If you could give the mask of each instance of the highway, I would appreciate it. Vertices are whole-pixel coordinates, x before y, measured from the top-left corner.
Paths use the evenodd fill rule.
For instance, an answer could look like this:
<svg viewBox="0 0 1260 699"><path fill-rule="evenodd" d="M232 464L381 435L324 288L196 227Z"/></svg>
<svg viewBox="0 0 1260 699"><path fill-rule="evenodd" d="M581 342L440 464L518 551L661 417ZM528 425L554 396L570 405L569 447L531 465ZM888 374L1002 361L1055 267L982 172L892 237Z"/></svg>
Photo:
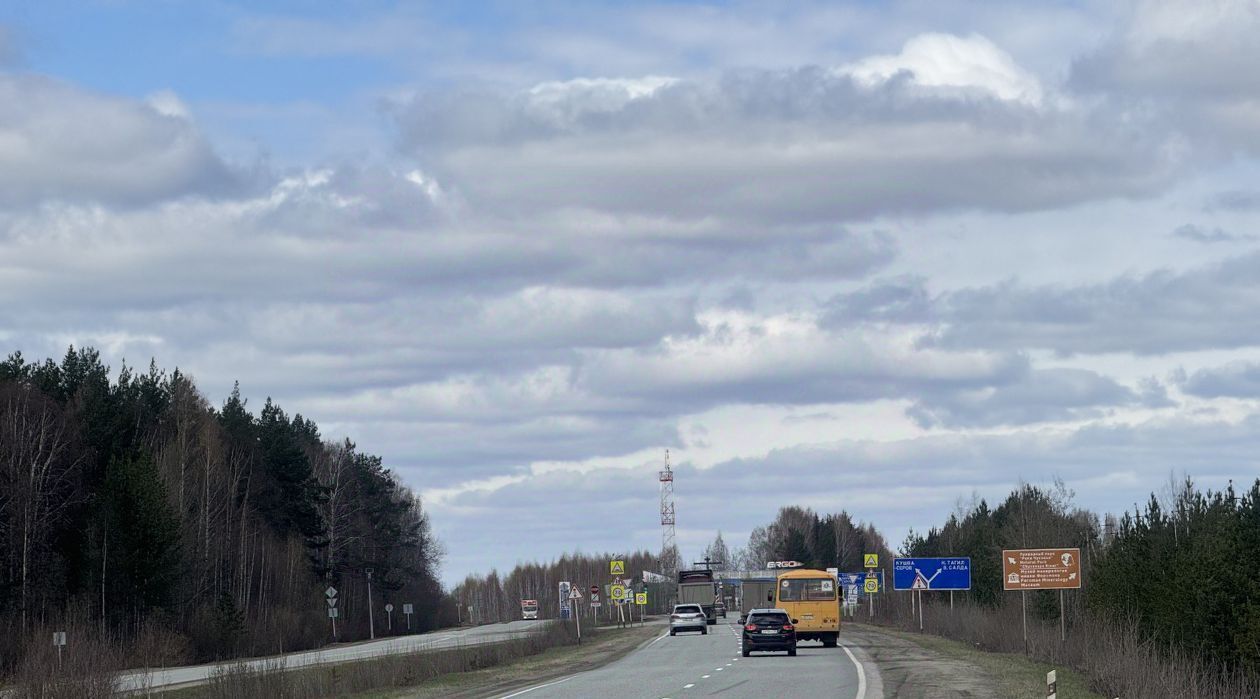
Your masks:
<svg viewBox="0 0 1260 699"><path fill-rule="evenodd" d="M405 636L294 653L281 656L240 660L194 666L160 669L127 671L118 675L118 691L133 692L203 683L217 670L242 666L256 670L280 667L295 668L357 660L384 655L485 644L518 638L539 629L547 622L531 621L516 621L508 623L488 625L462 629L446 630L420 635Z"/></svg>
<svg viewBox="0 0 1260 699"><path fill-rule="evenodd" d="M663 624L662 635L622 658L599 669L557 679L502 695L500 699L583 699L599 696L622 697L629 699L673 699L697 696L719 696L724 699L763 698L780 696L833 697L844 699L878 699L884 697L881 676L865 651L841 638L841 648L824 648L816 642L801 642L796 658L780 653L741 655L739 626L720 622L705 635L689 633L671 637Z"/></svg>

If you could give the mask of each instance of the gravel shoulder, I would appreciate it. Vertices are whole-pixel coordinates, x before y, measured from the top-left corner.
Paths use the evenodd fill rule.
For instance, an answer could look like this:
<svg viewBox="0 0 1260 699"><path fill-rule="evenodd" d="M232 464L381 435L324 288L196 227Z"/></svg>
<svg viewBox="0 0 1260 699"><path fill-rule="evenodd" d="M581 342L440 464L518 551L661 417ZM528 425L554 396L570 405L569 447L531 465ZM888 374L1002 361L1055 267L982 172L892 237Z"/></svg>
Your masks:
<svg viewBox="0 0 1260 699"><path fill-rule="evenodd" d="M883 686L883 696L892 699L1045 699L1045 674L1053 667L1017 655L983 652L963 643L936 636L915 634L859 623L847 623L843 628L841 642L863 651L876 666ZM1088 690L1084 680L1079 674L1059 668L1057 674L1059 695L1092 699L1103 699L1101 695Z"/></svg>

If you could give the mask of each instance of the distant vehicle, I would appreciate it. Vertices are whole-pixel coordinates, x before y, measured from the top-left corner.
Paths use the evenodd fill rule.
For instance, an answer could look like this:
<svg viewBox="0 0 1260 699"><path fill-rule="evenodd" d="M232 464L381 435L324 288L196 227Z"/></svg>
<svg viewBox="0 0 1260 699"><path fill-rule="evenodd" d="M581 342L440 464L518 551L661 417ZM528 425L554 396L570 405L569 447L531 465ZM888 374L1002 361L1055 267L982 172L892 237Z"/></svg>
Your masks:
<svg viewBox="0 0 1260 699"><path fill-rule="evenodd" d="M762 609L749 610L741 636L742 655L747 658L752 651L786 651L789 656L796 656L797 633L795 624L797 620L790 617L787 611L782 609Z"/></svg>
<svg viewBox="0 0 1260 699"><path fill-rule="evenodd" d="M739 618L740 624L744 624L749 610L766 607L774 604L774 597L777 579L771 578L760 580L743 580L741 585L740 604L741 614Z"/></svg>
<svg viewBox="0 0 1260 699"><path fill-rule="evenodd" d="M707 634L708 621L702 606L697 604L679 604L674 606L670 619L670 635L674 636L680 631L699 631L703 635Z"/></svg>
<svg viewBox="0 0 1260 699"><path fill-rule="evenodd" d="M722 618L726 618L727 614L727 609L725 603L720 601L715 604L715 615Z"/></svg>
<svg viewBox="0 0 1260 699"><path fill-rule="evenodd" d="M695 604L701 607L709 625L716 624L716 614L717 590L713 570L686 570L678 572L678 594L677 599L679 604Z"/></svg>
<svg viewBox="0 0 1260 699"><path fill-rule="evenodd" d="M538 614L539 606L537 600L521 600L522 616L523 620L534 620L538 619Z"/></svg>
<svg viewBox="0 0 1260 699"><path fill-rule="evenodd" d="M801 640L820 640L825 647L836 647L840 629L840 610L837 578L829 572L810 569L798 569L778 574L775 590L775 607L786 611L791 618L799 621L794 623L796 639Z"/></svg>

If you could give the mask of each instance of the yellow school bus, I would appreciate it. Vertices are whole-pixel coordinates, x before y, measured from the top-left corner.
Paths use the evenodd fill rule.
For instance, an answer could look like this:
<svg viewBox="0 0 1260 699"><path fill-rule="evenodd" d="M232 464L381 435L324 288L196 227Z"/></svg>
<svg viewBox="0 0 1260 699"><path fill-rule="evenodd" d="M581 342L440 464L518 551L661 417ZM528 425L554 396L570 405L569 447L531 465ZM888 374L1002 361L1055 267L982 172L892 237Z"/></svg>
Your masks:
<svg viewBox="0 0 1260 699"><path fill-rule="evenodd" d="M797 569L777 575L775 598L776 607L786 610L795 623L798 640L820 640L825 647L836 647L840 628L839 584L836 577L825 571L809 569Z"/></svg>

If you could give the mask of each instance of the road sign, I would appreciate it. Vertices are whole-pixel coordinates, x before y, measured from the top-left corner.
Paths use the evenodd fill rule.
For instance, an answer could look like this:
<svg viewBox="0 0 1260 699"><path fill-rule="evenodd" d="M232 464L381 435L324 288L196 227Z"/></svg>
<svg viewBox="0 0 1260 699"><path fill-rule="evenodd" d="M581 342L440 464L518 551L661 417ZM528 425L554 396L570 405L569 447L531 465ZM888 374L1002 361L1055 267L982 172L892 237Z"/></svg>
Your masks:
<svg viewBox="0 0 1260 699"><path fill-rule="evenodd" d="M621 585L613 585L610 594L612 600L617 601L622 601L625 597L626 588Z"/></svg>
<svg viewBox="0 0 1260 699"><path fill-rule="evenodd" d="M876 593L885 588L883 571L869 571L862 572L840 573L837 577L842 587L847 590L857 590L859 594L866 595L866 581L873 577L877 586Z"/></svg>
<svg viewBox="0 0 1260 699"><path fill-rule="evenodd" d="M600 596L597 591L592 593L590 597L592 604L598 605L600 600Z"/></svg>
<svg viewBox="0 0 1260 699"><path fill-rule="evenodd" d="M612 560L610 563L610 575L619 576L625 574L625 568L624 561L620 560Z"/></svg>
<svg viewBox="0 0 1260 699"><path fill-rule="evenodd" d="M336 606L338 599L336 598L326 598L327 605L331 608Z"/></svg>
<svg viewBox="0 0 1260 699"><path fill-rule="evenodd" d="M863 580L863 585L862 589L865 594L875 594L879 592L879 579L871 574Z"/></svg>
<svg viewBox="0 0 1260 699"><path fill-rule="evenodd" d="M405 615L409 615L413 613L413 607L412 603L404 603L403 607L403 611Z"/></svg>
<svg viewBox="0 0 1260 699"><path fill-rule="evenodd" d="M599 586L595 585L592 585L589 590L591 595L595 596L599 594Z"/></svg>
<svg viewBox="0 0 1260 699"><path fill-rule="evenodd" d="M581 592L576 587L572 587L571 591L568 599L573 600L581 600L582 596Z"/></svg>
<svg viewBox="0 0 1260 699"><path fill-rule="evenodd" d="M328 609L328 614L329 618L335 619L339 617L339 610L333 606Z"/></svg>
<svg viewBox="0 0 1260 699"><path fill-rule="evenodd" d="M956 557L952 558L894 558L893 577L894 590L969 590L971 586L971 559L967 557Z"/></svg>
<svg viewBox="0 0 1260 699"><path fill-rule="evenodd" d="M392 613L393 609L394 611L394 606L391 604L385 604L385 609L388 613Z"/></svg>
<svg viewBox="0 0 1260 699"><path fill-rule="evenodd" d="M326 597L332 598L337 596L338 592L334 587L330 586L325 590Z"/></svg>
<svg viewBox="0 0 1260 699"><path fill-rule="evenodd" d="M1003 575L1004 590L1073 589L1079 589L1082 585L1079 548L1069 549L1038 549L1006 550L1002 551Z"/></svg>
<svg viewBox="0 0 1260 699"><path fill-rule="evenodd" d="M66 632L64 631L53 632L53 646L63 646L67 645Z"/></svg>
<svg viewBox="0 0 1260 699"><path fill-rule="evenodd" d="M878 554L868 553L864 555L864 568L878 568Z"/></svg>
<svg viewBox="0 0 1260 699"><path fill-rule="evenodd" d="M839 569L835 567L826 568L826 572L834 576L839 577Z"/></svg>
<svg viewBox="0 0 1260 699"><path fill-rule="evenodd" d="M647 605L647 593L635 593L635 603L640 606L644 606Z"/></svg>

